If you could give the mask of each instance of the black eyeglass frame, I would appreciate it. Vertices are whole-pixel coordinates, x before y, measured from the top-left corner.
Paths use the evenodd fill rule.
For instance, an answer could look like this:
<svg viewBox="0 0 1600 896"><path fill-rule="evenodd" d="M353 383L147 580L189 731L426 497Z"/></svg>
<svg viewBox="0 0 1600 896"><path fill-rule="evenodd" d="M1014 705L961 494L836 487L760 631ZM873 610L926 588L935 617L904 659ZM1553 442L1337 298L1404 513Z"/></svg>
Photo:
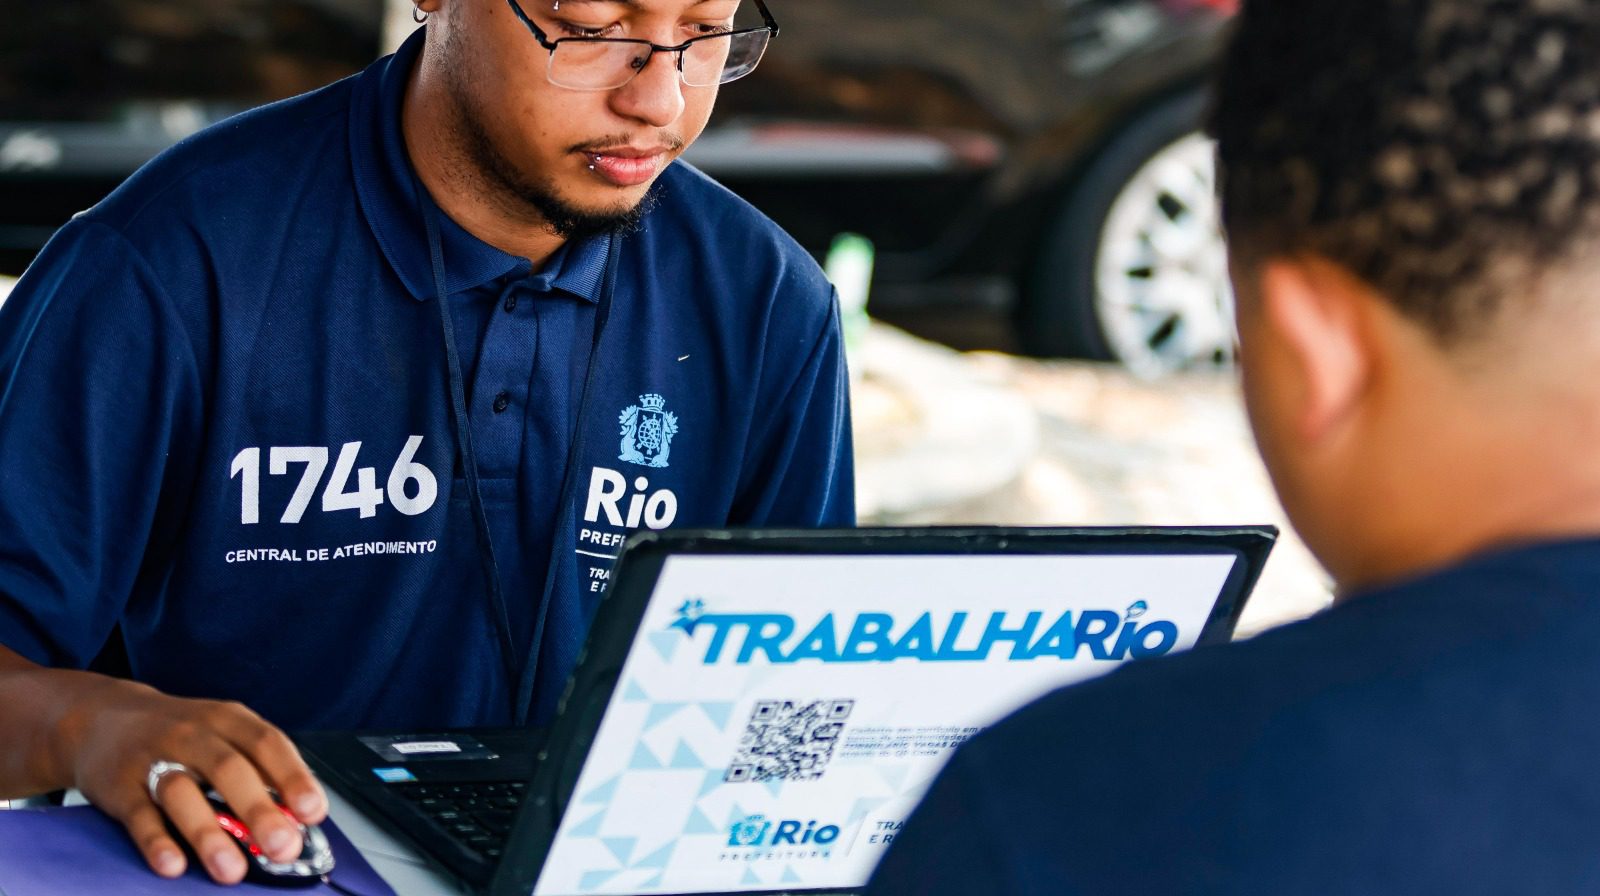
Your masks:
<svg viewBox="0 0 1600 896"><path fill-rule="evenodd" d="M517 0L506 0L517 18L526 26L541 46L553 55L560 43L573 43L640 44L649 50L643 62L637 64L635 74L646 66L656 52L677 53L676 67L682 77L684 53L695 43L709 40L726 38L730 40L737 35L767 31L770 39L778 36L780 30L778 24L762 0L753 0L764 22L763 26L695 37L675 46L663 46L647 40L631 38L579 37L562 37L554 40L527 15ZM599 90L609 88L593 88Z"/></svg>

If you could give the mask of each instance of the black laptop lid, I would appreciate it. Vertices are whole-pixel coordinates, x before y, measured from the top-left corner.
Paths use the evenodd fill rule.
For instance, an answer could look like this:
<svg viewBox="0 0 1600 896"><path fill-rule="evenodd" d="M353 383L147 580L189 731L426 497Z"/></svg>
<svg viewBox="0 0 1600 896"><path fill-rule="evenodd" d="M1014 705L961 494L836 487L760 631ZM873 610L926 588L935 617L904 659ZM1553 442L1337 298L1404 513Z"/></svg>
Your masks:
<svg viewBox="0 0 1600 896"><path fill-rule="evenodd" d="M882 852L950 752L978 730L1055 687L1108 671L1124 661L1229 639L1277 534L1271 526L1246 528L862 529L832 531L674 531L640 534L630 539L614 572L491 890L496 894L751 893L848 891L864 885Z"/></svg>

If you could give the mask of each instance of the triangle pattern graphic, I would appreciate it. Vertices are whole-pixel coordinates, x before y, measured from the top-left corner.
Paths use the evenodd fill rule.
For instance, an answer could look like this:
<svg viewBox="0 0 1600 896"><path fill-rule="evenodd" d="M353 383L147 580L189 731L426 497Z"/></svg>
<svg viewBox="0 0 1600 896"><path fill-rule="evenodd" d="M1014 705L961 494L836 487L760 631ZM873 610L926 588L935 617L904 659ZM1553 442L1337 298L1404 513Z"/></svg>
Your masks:
<svg viewBox="0 0 1600 896"><path fill-rule="evenodd" d="M692 812L683 830L683 834L718 834L718 829L703 812L696 808Z"/></svg>
<svg viewBox="0 0 1600 896"><path fill-rule="evenodd" d="M617 874L620 869L601 869L587 872L580 876L579 888L584 891L591 891L598 888Z"/></svg>
<svg viewBox="0 0 1600 896"><path fill-rule="evenodd" d="M901 790L906 778L912 769L909 765L903 765L894 768L880 769L880 775L891 788L897 792Z"/></svg>
<svg viewBox="0 0 1600 896"><path fill-rule="evenodd" d="M676 841L669 841L666 845L634 863L631 867L643 869L658 868L664 871L677 844Z"/></svg>
<svg viewBox="0 0 1600 896"><path fill-rule="evenodd" d="M725 769L711 769L706 772L706 775L698 794L697 799L710 793L724 783Z"/></svg>
<svg viewBox="0 0 1600 896"><path fill-rule="evenodd" d="M651 705L648 711L644 726L647 731L659 724L689 704L678 702L663 702Z"/></svg>
<svg viewBox="0 0 1600 896"><path fill-rule="evenodd" d="M637 842L637 837L614 837L612 838L602 838L601 841L614 856L622 863L627 863Z"/></svg>
<svg viewBox="0 0 1600 896"><path fill-rule="evenodd" d="M664 870L642 883L641 888L646 890L650 890L662 886L665 872Z"/></svg>
<svg viewBox="0 0 1600 896"><path fill-rule="evenodd" d="M669 767L675 769L701 769L705 766L682 739L678 744Z"/></svg>
<svg viewBox="0 0 1600 896"><path fill-rule="evenodd" d="M606 809L602 809L589 818L575 826L568 832L569 836L578 837L598 837L603 819L606 813Z"/></svg>
<svg viewBox="0 0 1600 896"><path fill-rule="evenodd" d="M646 702L650 699L636 680L631 679L625 684L623 698L624 702Z"/></svg>
<svg viewBox="0 0 1600 896"><path fill-rule="evenodd" d="M762 884L761 879L754 873L753 869L747 868L741 880L741 885Z"/></svg>
<svg viewBox="0 0 1600 896"><path fill-rule="evenodd" d="M678 629L664 632L652 632L647 636L651 644L664 661L671 662L674 654L678 648L687 638Z"/></svg>
<svg viewBox="0 0 1600 896"><path fill-rule="evenodd" d="M786 865L780 880L781 883L802 883L803 879L797 874L793 867Z"/></svg>
<svg viewBox="0 0 1600 896"><path fill-rule="evenodd" d="M659 769L663 767L659 759L642 742L637 745L629 766L629 770L650 770Z"/></svg>
<svg viewBox="0 0 1600 896"><path fill-rule="evenodd" d="M713 703L698 703L699 707L713 724L720 730L726 730L735 705L731 702L717 702Z"/></svg>
<svg viewBox="0 0 1600 896"><path fill-rule="evenodd" d="M603 803L611 800L616 790L620 779L619 775L602 784L598 785L582 798L581 802L588 804Z"/></svg>
<svg viewBox="0 0 1600 896"><path fill-rule="evenodd" d="M853 823L863 818L870 812L887 801L886 797L863 797L856 801L849 815L849 821Z"/></svg>
<svg viewBox="0 0 1600 896"><path fill-rule="evenodd" d="M766 787L774 798L780 797L780 791L784 782L781 778L774 777L764 782Z"/></svg>

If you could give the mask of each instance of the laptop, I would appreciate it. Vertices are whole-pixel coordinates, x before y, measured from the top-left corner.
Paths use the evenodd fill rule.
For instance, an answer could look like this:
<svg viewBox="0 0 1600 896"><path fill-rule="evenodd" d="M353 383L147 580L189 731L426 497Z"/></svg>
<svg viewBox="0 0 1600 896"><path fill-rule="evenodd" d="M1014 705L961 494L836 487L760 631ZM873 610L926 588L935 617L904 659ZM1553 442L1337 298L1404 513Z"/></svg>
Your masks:
<svg viewBox="0 0 1600 896"><path fill-rule="evenodd" d="M549 896L612 894L841 893L859 890L940 768L959 744L1027 702L1065 684L1105 673L1124 662L1229 639L1278 532L1263 528L867 529L828 531L665 531L633 535L618 560L572 677L549 729L308 733L295 738L318 775L373 819L474 893Z"/></svg>

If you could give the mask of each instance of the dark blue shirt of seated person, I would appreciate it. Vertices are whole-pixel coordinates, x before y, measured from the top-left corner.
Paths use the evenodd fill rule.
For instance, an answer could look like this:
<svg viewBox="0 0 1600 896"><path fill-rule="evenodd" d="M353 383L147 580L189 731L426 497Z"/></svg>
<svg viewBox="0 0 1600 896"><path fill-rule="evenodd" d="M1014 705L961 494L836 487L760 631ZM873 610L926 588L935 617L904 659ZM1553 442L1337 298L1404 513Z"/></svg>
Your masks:
<svg viewBox="0 0 1600 896"><path fill-rule="evenodd" d="M639 230L569 243L539 270L476 239L440 215L435 239L398 128L405 81L420 47L420 36L353 79L223 122L166 152L57 234L0 310L0 643L43 665L82 667L120 624L135 677L176 695L239 699L285 728L494 725L547 719L571 670L622 539L631 529L721 525L852 525L854 498L847 393L835 296L812 259L755 210L682 162L664 171ZM474 502L460 450L432 257L439 246L480 493Z"/></svg>
<svg viewBox="0 0 1600 896"><path fill-rule="evenodd" d="M870 888L874 894L1429 894L1600 893L1600 856L1594 833L1600 820L1600 654L1600 541L1551 542L1486 554L1442 572L1351 598L1317 617L1240 643L1130 665L1104 678L1053 693L975 738L953 758L881 863Z"/></svg>

